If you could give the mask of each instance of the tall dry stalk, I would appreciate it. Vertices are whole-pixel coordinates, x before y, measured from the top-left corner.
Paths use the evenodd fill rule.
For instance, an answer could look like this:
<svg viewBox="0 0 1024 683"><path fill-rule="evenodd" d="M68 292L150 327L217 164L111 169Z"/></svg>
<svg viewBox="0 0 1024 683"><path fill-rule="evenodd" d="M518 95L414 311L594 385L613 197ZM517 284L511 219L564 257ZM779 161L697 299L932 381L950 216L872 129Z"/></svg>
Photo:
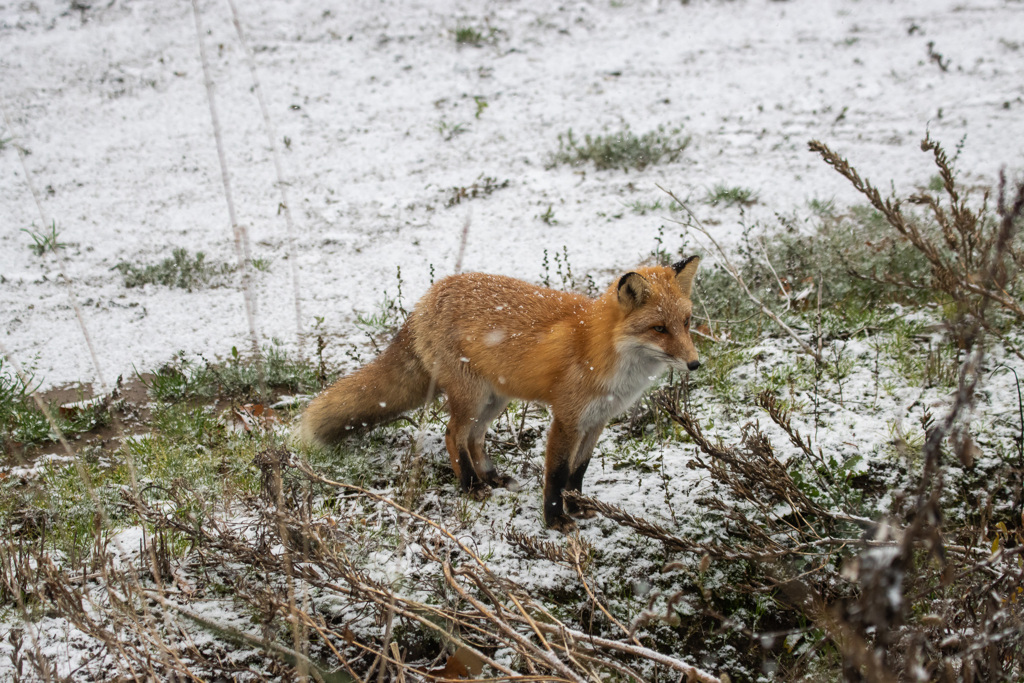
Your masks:
<svg viewBox="0 0 1024 683"><path fill-rule="evenodd" d="M1001 173L995 218L988 213L989 196L986 192L978 209L971 208L967 195L958 188L950 162L941 145L927 135L921 144L922 151L931 152L943 184L948 207L931 194L913 194L902 200L896 197L884 198L876 187L862 177L849 162L820 141L811 141L808 147L841 175L881 213L889 225L927 259L932 271L932 286L977 319L983 319L980 309L990 303L1024 323L1024 304L1009 286L1024 265L1024 258L1014 241L1024 208L1024 182L1015 182L1008 195L1006 175ZM926 207L935 229L917 217L907 215L902 208L903 202ZM896 286L915 286L914 283L890 280Z"/></svg>
<svg viewBox="0 0 1024 683"><path fill-rule="evenodd" d="M98 356L75 290L73 281L67 276L66 260L61 250L55 246L53 250L62 282L75 315L90 357L99 389L98 393L105 393L108 387ZM56 222L48 213L33 180L33 176L28 167L25 151L20 145L14 145L24 174L25 180L36 205L43 226L56 226ZM9 131L13 134L14 128L5 108L0 101L0 112Z"/></svg>
<svg viewBox="0 0 1024 683"><path fill-rule="evenodd" d="M266 393L265 374L260 354L256 307L257 301L253 288L251 248L247 229L238 221L234 202L230 172L227 162L215 93L204 37L202 18L197 0L192 0L192 6L208 104L216 146L224 192L239 270L242 274L246 317L249 329L251 348L260 376L261 392Z"/></svg>
<svg viewBox="0 0 1024 683"><path fill-rule="evenodd" d="M285 178L280 152L277 142L277 133L265 99L262 86L258 74L254 57L248 44L234 0L228 1L239 42L243 49L253 82L273 160L277 183L280 194L279 210L284 213L286 224L286 251L292 279L296 331L299 357L304 358L304 330L302 321L301 292L298 262L295 250L296 229L292 215L291 204L288 194L290 183Z"/></svg>

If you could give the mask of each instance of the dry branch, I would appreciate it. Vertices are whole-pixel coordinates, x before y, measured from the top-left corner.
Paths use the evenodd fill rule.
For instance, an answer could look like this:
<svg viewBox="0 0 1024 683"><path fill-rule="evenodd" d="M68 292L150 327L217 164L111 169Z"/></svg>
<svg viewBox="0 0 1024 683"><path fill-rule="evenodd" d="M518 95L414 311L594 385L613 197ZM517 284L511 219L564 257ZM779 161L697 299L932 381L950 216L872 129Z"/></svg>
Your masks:
<svg viewBox="0 0 1024 683"><path fill-rule="evenodd" d="M562 622L523 586L499 576L456 535L442 525L390 499L357 486L331 481L280 451L258 457L264 468L280 468L281 475L264 478L280 505L268 506L255 497L241 514L252 521L245 527L233 527L211 516L176 512L186 507L193 494L185 486L169 494L180 501L171 509L156 510L138 498L130 502L146 521L193 537L214 566L250 566L259 576L276 577L264 588L246 583L236 595L275 614L294 614L298 622L329 644L331 658L355 675L358 655L373 657L397 676L412 680L444 680L420 663L395 653L398 641L354 636L362 627L355 622L330 626L303 605L295 605L273 588L285 582L285 558L270 549L280 545L302 547L301 562L296 565L296 579L322 594L337 596L377 624L391 618L432 632L453 650L464 650L501 676L491 680L550 680L597 683L603 671L614 671L640 682L650 666L667 667L701 682L719 679L678 659L644 647L635 635L622 628L627 640L621 642L581 631ZM345 550L349 542L335 525L308 520L300 498L289 492L300 482L346 491L346 500L384 504L412 522L404 526L421 547L423 559L443 577L455 600L432 605L406 597L358 570ZM584 572L586 548L573 540L564 548L510 532L506 535L523 548ZM484 654L492 648L506 648L514 652L520 664L508 667ZM614 625L616 618L588 584L590 598Z"/></svg>
<svg viewBox="0 0 1024 683"><path fill-rule="evenodd" d="M673 221L679 224L699 231L712 242L727 272L740 286L746 295L755 306L789 336L795 341L803 352L813 357L818 364L822 362L820 351L815 350L805 341L772 310L751 292L738 267L733 264L725 250L689 209L685 203L672 192L658 185L656 186L664 192L686 211L689 220L685 222L681 221Z"/></svg>
<svg viewBox="0 0 1024 683"><path fill-rule="evenodd" d="M911 195L909 202L929 207L943 240L941 244L911 217L904 215L898 198L883 199L879 191L868 181L863 179L847 160L819 141L811 141L808 147L854 186L903 238L925 257L931 266L933 284L956 302L968 304L974 310L984 301L995 303L1020 321L1024 321L1024 305L1005 288L1014 275L1006 263L1007 256L1014 256L1010 246L1024 208L1024 181L1015 185L1013 200L1007 205L1005 201L1005 177L1001 176L999 202L997 208L998 221L993 226L986 214L986 201L978 211L971 209L956 187L953 173L945 151L927 135L921 144L922 151L932 151L950 206L949 212L945 211L934 197L926 195ZM1022 265L1019 259L1010 258L1017 271Z"/></svg>

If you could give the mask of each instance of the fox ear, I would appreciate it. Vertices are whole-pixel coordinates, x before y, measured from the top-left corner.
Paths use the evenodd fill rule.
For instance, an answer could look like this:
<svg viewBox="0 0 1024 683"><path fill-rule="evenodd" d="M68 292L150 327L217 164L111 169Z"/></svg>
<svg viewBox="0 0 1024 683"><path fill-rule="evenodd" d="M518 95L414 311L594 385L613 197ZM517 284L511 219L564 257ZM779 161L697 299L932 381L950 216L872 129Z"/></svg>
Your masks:
<svg viewBox="0 0 1024 683"><path fill-rule="evenodd" d="M700 256L692 256L677 263L672 266L676 274L676 279L684 295L688 297L691 295L693 281L700 263Z"/></svg>
<svg viewBox="0 0 1024 683"><path fill-rule="evenodd" d="M618 300L623 309L627 311L634 309L644 304L648 298L651 292L650 283L642 276L636 272L629 272L620 278L617 289L618 296Z"/></svg>

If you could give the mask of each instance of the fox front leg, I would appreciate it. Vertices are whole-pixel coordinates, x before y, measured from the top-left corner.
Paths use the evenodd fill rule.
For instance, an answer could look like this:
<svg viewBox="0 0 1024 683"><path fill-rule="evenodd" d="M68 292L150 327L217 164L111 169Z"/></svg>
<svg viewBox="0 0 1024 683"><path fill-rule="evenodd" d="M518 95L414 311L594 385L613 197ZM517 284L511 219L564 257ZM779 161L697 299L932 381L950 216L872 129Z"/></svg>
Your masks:
<svg viewBox="0 0 1024 683"><path fill-rule="evenodd" d="M584 433L576 448L570 461L570 470L564 491L571 491L577 493L582 493L582 482L590 462L591 456L597 440L603 429L603 424ZM566 514L578 519L592 518L596 513L581 509L576 502L565 500Z"/></svg>
<svg viewBox="0 0 1024 683"><path fill-rule="evenodd" d="M570 427L556 416L550 428L546 452L544 498L544 520L548 527L564 533L571 531L575 528L575 521L564 511L562 494L566 490L581 491L582 480L587 468L592 451L603 426L581 433L576 427ZM569 503L567 507L570 514L585 516L575 504Z"/></svg>
<svg viewBox="0 0 1024 683"><path fill-rule="evenodd" d="M603 425L585 433L576 449L570 463L570 470L565 490L581 494L583 479L588 467L594 447L603 427ZM572 517L585 519L593 517L596 512L583 510L575 502L565 501L566 512Z"/></svg>

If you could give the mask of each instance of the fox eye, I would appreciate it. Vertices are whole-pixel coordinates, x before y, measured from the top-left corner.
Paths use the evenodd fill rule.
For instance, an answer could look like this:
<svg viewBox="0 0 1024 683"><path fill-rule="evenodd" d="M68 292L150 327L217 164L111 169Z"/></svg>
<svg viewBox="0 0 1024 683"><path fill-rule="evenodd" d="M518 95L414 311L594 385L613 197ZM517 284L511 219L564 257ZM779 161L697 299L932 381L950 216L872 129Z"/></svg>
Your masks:
<svg viewBox="0 0 1024 683"><path fill-rule="evenodd" d="M684 327L688 329L690 326L691 320L692 319L688 317L684 322Z"/></svg>
<svg viewBox="0 0 1024 683"><path fill-rule="evenodd" d="M666 327L661 325L656 325L651 328L654 332L656 332L662 334L667 334L668 331Z"/></svg>

